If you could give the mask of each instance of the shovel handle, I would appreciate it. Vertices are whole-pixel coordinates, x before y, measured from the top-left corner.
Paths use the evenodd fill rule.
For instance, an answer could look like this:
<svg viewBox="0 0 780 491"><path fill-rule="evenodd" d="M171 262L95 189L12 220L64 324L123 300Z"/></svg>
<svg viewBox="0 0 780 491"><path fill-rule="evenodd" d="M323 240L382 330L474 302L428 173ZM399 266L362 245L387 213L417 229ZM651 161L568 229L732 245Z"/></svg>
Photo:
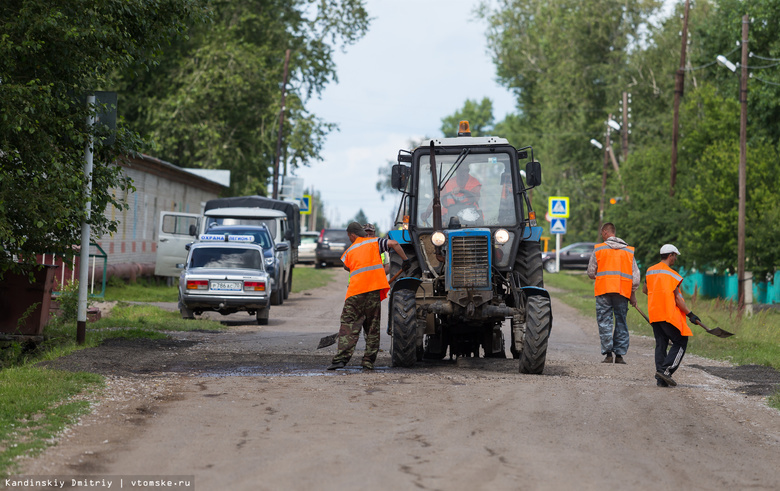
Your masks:
<svg viewBox="0 0 780 491"><path fill-rule="evenodd" d="M642 316L648 323L652 325L652 324L649 319L649 318L638 306L634 306L634 307Z"/></svg>
<svg viewBox="0 0 780 491"><path fill-rule="evenodd" d="M392 283L400 276L403 271L403 269L400 269L389 281L389 283Z"/></svg>

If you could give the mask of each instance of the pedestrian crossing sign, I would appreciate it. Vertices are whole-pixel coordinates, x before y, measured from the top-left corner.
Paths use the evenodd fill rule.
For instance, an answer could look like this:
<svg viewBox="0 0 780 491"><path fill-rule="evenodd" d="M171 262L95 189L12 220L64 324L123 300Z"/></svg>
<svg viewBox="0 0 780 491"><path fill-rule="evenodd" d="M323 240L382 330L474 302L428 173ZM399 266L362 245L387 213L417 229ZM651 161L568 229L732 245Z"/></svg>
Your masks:
<svg viewBox="0 0 780 491"><path fill-rule="evenodd" d="M569 197L551 196L548 202L548 211L549 215L553 218L569 218Z"/></svg>
<svg viewBox="0 0 780 491"><path fill-rule="evenodd" d="M300 208L299 207L300 214L311 214L311 196L309 195L303 195Z"/></svg>
<svg viewBox="0 0 780 491"><path fill-rule="evenodd" d="M550 233L555 234L566 234L566 224L567 220L564 218L553 218L551 222L550 229Z"/></svg>

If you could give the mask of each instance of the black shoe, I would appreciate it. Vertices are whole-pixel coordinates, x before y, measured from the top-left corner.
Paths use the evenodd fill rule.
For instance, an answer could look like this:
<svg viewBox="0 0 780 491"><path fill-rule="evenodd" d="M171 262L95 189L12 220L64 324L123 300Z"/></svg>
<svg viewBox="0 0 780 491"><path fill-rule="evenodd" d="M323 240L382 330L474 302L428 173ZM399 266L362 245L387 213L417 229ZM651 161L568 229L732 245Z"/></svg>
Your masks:
<svg viewBox="0 0 780 491"><path fill-rule="evenodd" d="M657 386L659 387L663 387L668 388L669 386L667 383L662 380L658 379L657 380Z"/></svg>
<svg viewBox="0 0 780 491"><path fill-rule="evenodd" d="M331 370L340 369L345 367L347 363L343 362L334 362L326 369Z"/></svg>
<svg viewBox="0 0 780 491"><path fill-rule="evenodd" d="M621 355L616 355L615 359L615 363L618 364L626 364L626 363L624 359Z"/></svg>
<svg viewBox="0 0 780 491"><path fill-rule="evenodd" d="M666 374L665 372L657 371L655 377L658 380L660 380L668 384L668 385L673 387L677 385L677 383L672 379L670 374Z"/></svg>
<svg viewBox="0 0 780 491"><path fill-rule="evenodd" d="M612 353L607 353L606 356L602 362L603 363L613 363L613 357Z"/></svg>

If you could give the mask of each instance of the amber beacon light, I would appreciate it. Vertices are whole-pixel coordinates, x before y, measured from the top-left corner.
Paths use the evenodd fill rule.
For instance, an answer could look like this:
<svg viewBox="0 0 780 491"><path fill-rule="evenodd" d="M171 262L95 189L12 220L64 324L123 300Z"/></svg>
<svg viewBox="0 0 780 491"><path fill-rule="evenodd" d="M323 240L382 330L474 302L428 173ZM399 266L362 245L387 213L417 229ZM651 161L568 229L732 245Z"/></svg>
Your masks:
<svg viewBox="0 0 780 491"><path fill-rule="evenodd" d="M464 120L459 122L458 136L460 137L465 136L471 136L470 126L468 121Z"/></svg>

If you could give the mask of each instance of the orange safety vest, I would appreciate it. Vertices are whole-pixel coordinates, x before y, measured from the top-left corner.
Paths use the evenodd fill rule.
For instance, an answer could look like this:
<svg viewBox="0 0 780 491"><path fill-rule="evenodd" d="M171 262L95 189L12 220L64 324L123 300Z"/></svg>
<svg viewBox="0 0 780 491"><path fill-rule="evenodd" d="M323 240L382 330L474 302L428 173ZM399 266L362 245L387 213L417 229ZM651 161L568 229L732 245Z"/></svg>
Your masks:
<svg viewBox="0 0 780 491"><path fill-rule="evenodd" d="M595 284L595 295L598 296L608 293L619 293L622 297L630 298L632 292L633 282L633 273L634 251L634 247L626 246L618 249L614 249L604 242L593 247L597 262L597 270Z"/></svg>
<svg viewBox="0 0 780 491"><path fill-rule="evenodd" d="M687 324L685 315L675 302L675 291L684 279L680 275L664 263L661 262L647 269L646 278L648 293L648 311L650 322L656 322L665 321L675 326L683 336L692 336L692 332Z"/></svg>
<svg viewBox="0 0 780 491"><path fill-rule="evenodd" d="M449 179L442 190L442 195L447 195L442 202L442 212L445 213L448 206L452 206L462 201L462 204L473 206L478 206L477 202L472 200L481 192L481 184L474 176L469 176L465 186L461 188L457 185L456 176ZM472 196L464 194L461 189L469 192L475 196Z"/></svg>
<svg viewBox="0 0 780 491"><path fill-rule="evenodd" d="M387 296L389 285L384 270L378 244L378 238L362 238L358 237L348 249L341 255L341 260L350 271L350 279L347 291L346 298L371 291L380 290L380 299L384 300Z"/></svg>

